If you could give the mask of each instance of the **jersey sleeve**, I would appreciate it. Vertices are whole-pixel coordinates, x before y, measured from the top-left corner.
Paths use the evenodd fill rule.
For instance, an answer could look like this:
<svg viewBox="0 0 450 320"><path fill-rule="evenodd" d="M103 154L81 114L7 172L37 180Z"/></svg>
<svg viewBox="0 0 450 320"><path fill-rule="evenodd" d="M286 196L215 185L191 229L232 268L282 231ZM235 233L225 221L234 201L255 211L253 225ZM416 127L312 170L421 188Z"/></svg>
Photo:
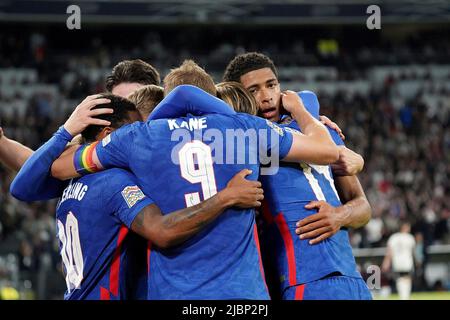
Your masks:
<svg viewBox="0 0 450 320"><path fill-rule="evenodd" d="M137 179L129 172L122 170L117 170L109 176L108 187L109 192L108 198L104 200L110 211L113 212L115 217L117 218L129 228L137 215L143 208L155 202L153 200L145 195L137 184Z"/></svg>
<svg viewBox="0 0 450 320"><path fill-rule="evenodd" d="M228 104L197 87L190 85L180 85L170 92L158 105L151 113L148 119L153 120L165 118L172 118L183 117L189 114L200 116L213 113L230 115L237 113Z"/></svg>
<svg viewBox="0 0 450 320"><path fill-rule="evenodd" d="M31 201L46 200L59 197L67 183L67 182L57 180L50 175L51 164L62 154L67 144L73 137L61 126L51 139L43 145L31 155L24 164L13 181L10 187L11 194L18 199L24 201Z"/></svg>
<svg viewBox="0 0 450 320"><path fill-rule="evenodd" d="M303 103L308 112L317 119L319 119L320 109L320 105L317 96L314 92L306 90L298 92L298 94L302 100ZM344 142L337 132L337 131L328 127L327 128L333 140L337 146L345 146Z"/></svg>
<svg viewBox="0 0 450 320"><path fill-rule="evenodd" d="M328 130L332 139L337 146L345 146L345 144L344 142L336 130L326 127ZM300 132L300 129L296 121L291 121L290 123L284 124L279 124L279 126L285 129L290 132L292 132L293 129L295 133L296 132Z"/></svg>
<svg viewBox="0 0 450 320"><path fill-rule="evenodd" d="M293 141L293 137L291 132L287 130L268 120L264 119L254 116L247 115L247 120L249 125L257 130L258 143L260 148L261 149L265 150L273 156L278 155L279 159L283 159L289 152L292 146Z"/></svg>
<svg viewBox="0 0 450 320"><path fill-rule="evenodd" d="M345 144L344 142L336 130L332 129L328 127L327 128L330 134L332 139L337 146L345 146Z"/></svg>
<svg viewBox="0 0 450 320"><path fill-rule="evenodd" d="M311 91L305 90L303 91L298 92L299 97L301 98L304 105L306 109L314 118L319 119L320 107L320 105L317 97L315 93Z"/></svg>
<svg viewBox="0 0 450 320"><path fill-rule="evenodd" d="M129 163L130 155L132 155L134 150L133 149L135 142L136 135L134 131L135 125L126 125L114 131L95 146L96 154L101 166L105 169L116 167L121 168L129 168Z"/></svg>

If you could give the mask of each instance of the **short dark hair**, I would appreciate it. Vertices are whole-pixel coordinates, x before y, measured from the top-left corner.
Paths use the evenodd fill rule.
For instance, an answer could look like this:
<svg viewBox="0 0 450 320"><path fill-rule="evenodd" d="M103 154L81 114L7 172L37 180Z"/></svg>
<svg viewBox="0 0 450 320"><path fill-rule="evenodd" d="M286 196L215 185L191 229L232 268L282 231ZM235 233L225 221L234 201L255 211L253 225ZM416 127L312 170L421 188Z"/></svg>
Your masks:
<svg viewBox="0 0 450 320"><path fill-rule="evenodd" d="M139 83L143 85L148 85L152 84L156 85L160 85L160 76L157 70L151 65L147 63L140 59L136 59L134 60L125 60L120 62L113 67L111 74L107 76L106 81L106 87L107 91L112 92L113 88L121 83Z"/></svg>
<svg viewBox="0 0 450 320"><path fill-rule="evenodd" d="M138 112L135 106L132 102L125 98L108 93L103 93L100 98L105 98L111 100L111 103L101 104L96 106L91 109L105 108L109 108L113 109L113 114L103 114L94 117L105 120L112 122L111 123L110 127L117 129L126 123L128 123L131 121L130 117L129 112ZM81 133L82 137L88 142L96 141L96 137L105 126L95 125L90 125Z"/></svg>
<svg viewBox="0 0 450 320"><path fill-rule="evenodd" d="M223 81L231 81L240 82L241 76L249 72L260 69L266 68L270 68L278 79L278 73L276 68L272 60L267 56L261 53L255 52L249 52L242 54L238 55L230 61L224 72Z"/></svg>
<svg viewBox="0 0 450 320"><path fill-rule="evenodd" d="M168 73L164 79L164 90L165 96L176 87L184 84L196 86L202 89L212 95L216 97L217 93L214 81L211 75L210 75L202 68L192 60L185 60L180 66L172 70Z"/></svg>

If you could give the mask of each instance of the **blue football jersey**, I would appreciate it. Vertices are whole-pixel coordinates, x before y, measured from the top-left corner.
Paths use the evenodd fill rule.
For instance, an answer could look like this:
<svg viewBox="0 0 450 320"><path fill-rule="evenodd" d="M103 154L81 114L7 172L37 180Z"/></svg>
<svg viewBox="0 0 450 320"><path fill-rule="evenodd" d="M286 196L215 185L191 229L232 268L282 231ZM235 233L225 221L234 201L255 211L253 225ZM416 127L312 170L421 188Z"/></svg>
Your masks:
<svg viewBox="0 0 450 320"><path fill-rule="evenodd" d="M261 160L258 156L258 149L269 156L275 155L277 160L286 156L292 145L292 134L266 120L244 114L226 115L213 114L202 117L189 116L176 119L164 119L128 125L114 132L96 146L97 155L103 167L107 168L115 166L128 168L133 172L144 192L154 200L165 214L196 204L212 196L226 187L227 182L242 169L250 169L254 172L246 178L254 180L258 177ZM232 208L227 210L199 233L182 244L170 249L151 248L149 256L149 299L269 299L260 256L254 209L243 210ZM232 140L237 128L248 134L245 138Z"/></svg>
<svg viewBox="0 0 450 320"><path fill-rule="evenodd" d="M269 223L263 240L268 249L268 256L272 257L272 262L276 269L282 290L290 286L314 281L334 272L339 272L347 276L360 278L352 251L347 230L343 228L335 235L317 244L311 245L307 242L311 239L300 240L295 231L297 222L317 212L314 210L308 210L303 207L310 202L317 200L323 200L333 206L340 206L341 202L334 185L333 175L330 166L320 166L303 163L299 164L282 163L276 175L260 176L265 192L265 204L263 208L263 217ZM330 134L337 145L343 145L343 141L335 130L329 129ZM296 122L292 120L289 124L281 125L295 131L300 130Z"/></svg>
<svg viewBox="0 0 450 320"><path fill-rule="evenodd" d="M144 207L153 203L151 199L145 196L137 184L135 177L130 173L121 169L110 169L102 172L71 180L59 200L56 212L57 229L67 288L64 298L68 300L99 300L144 299L147 288L146 241L129 230L131 224L136 216Z"/></svg>

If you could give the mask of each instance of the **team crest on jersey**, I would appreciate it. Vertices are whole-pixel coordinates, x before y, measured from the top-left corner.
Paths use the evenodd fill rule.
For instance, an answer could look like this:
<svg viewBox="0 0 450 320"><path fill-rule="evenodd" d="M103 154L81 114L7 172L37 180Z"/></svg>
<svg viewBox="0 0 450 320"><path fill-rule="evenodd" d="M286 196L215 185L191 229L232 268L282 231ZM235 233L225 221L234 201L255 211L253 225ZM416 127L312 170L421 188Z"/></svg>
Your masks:
<svg viewBox="0 0 450 320"><path fill-rule="evenodd" d="M133 207L137 202L145 197L145 196L141 190L138 186L126 186L121 193L129 208Z"/></svg>
<svg viewBox="0 0 450 320"><path fill-rule="evenodd" d="M281 136L285 135L284 134L283 129L278 126L272 122L268 120L266 120L267 123L269 127L270 127Z"/></svg>

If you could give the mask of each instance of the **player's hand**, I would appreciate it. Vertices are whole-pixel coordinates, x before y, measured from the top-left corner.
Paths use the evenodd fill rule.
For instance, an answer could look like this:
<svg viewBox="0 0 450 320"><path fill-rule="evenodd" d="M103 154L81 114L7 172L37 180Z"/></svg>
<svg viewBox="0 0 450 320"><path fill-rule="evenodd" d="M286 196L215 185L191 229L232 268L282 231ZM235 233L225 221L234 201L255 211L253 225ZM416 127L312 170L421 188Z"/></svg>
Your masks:
<svg viewBox="0 0 450 320"><path fill-rule="evenodd" d="M364 160L362 156L348 148L344 147L339 147L339 157L338 161L330 165L332 169L334 175L345 176L350 176L355 175L362 171L364 164Z"/></svg>
<svg viewBox="0 0 450 320"><path fill-rule="evenodd" d="M304 207L307 209L318 209L318 212L299 221L296 225L297 227L296 232L302 240L305 239L313 239L308 242L311 244L316 244L332 236L338 232L343 224L343 220L338 210L334 207L324 201L312 201Z"/></svg>
<svg viewBox="0 0 450 320"><path fill-rule="evenodd" d="M336 123L332 121L327 117L323 115L322 114L319 118L322 124L326 125L328 127L337 131L342 140L345 140L345 136L340 128Z"/></svg>
<svg viewBox="0 0 450 320"><path fill-rule="evenodd" d="M113 109L109 108L100 108L92 110L92 108L96 106L101 104L105 104L111 102L110 100L105 98L101 98L101 95L98 94L89 96L85 99L78 105L64 125L64 128L73 136L80 134L84 129L90 125L110 126L111 122L101 119L93 118L96 116L103 114L108 114L113 113Z"/></svg>
<svg viewBox="0 0 450 320"><path fill-rule="evenodd" d="M0 140L3 138L4 134L2 127L0 127Z"/></svg>
<svg viewBox="0 0 450 320"><path fill-rule="evenodd" d="M222 191L226 191L226 199L229 200L232 206L236 206L242 208L248 208L259 207L261 206L261 202L264 198L262 186L260 182L258 181L247 180L245 177L253 172L247 169L244 169L237 174L228 182L227 187Z"/></svg>
<svg viewBox="0 0 450 320"><path fill-rule="evenodd" d="M288 90L281 92L282 104L285 110L292 114L295 110L301 108L306 110L301 99L296 92L289 90Z"/></svg>

